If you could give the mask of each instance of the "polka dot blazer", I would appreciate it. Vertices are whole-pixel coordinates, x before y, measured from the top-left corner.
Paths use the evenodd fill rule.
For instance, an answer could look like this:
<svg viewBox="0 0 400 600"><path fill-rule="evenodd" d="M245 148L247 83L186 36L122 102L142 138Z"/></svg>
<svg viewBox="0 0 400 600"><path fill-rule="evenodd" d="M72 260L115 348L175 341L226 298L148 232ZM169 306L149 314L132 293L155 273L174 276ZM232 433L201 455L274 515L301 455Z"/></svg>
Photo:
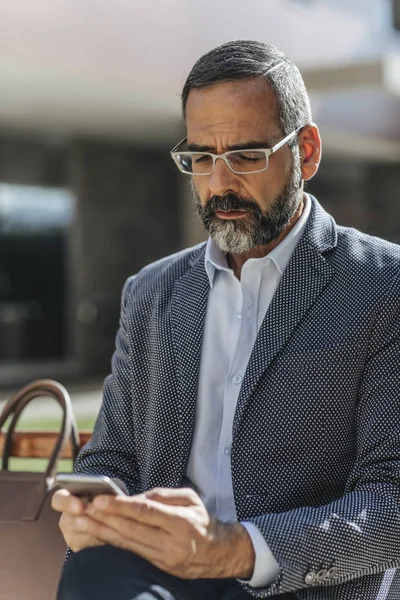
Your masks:
<svg viewBox="0 0 400 600"><path fill-rule="evenodd" d="M396 569L400 562L400 247L337 225L313 197L311 214L306 230L284 274L258 334L242 384L234 418L231 460L235 504L239 520L250 520L260 529L281 567L280 575L265 589L245 587L256 598L269 598L286 592L300 600L400 600L400 578ZM132 494L158 486L179 487L185 474L196 417L197 386L203 330L209 285L204 266L204 243L149 265L127 281L123 291L120 327L110 375L105 381L104 400L91 441L84 447L76 463L76 471L122 478Z"/></svg>

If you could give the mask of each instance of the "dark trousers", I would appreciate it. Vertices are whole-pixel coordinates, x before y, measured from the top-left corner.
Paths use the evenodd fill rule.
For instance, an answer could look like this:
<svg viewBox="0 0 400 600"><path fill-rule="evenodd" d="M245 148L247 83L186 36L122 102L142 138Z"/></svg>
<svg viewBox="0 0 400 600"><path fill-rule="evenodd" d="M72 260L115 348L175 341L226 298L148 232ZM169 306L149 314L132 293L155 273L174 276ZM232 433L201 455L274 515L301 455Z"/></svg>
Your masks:
<svg viewBox="0 0 400 600"><path fill-rule="evenodd" d="M238 582L233 579L212 579L190 580L181 579L167 574L133 553L108 546L102 546L83 550L72 555L66 563L62 573L57 596L57 600L250 600L251 596L245 592ZM292 595L275 597L281 600L296 598Z"/></svg>

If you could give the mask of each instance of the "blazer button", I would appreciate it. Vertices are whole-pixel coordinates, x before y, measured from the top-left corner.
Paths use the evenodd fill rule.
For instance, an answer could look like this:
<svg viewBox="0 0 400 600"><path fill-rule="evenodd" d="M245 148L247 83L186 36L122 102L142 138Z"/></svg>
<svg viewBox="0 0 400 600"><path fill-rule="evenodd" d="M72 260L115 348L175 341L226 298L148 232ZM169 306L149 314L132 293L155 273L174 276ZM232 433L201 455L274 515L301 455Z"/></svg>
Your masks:
<svg viewBox="0 0 400 600"><path fill-rule="evenodd" d="M337 576L338 572L338 568L336 567L331 567L327 572L327 577L329 578L333 578Z"/></svg>
<svg viewBox="0 0 400 600"><path fill-rule="evenodd" d="M316 573L313 571L312 571L308 573L307 574L305 577L305 582L307 585L311 585L315 582L316 578Z"/></svg>
<svg viewBox="0 0 400 600"><path fill-rule="evenodd" d="M317 572L316 577L319 581L323 581L324 580L327 578L327 570L325 569L321 569L321 570Z"/></svg>

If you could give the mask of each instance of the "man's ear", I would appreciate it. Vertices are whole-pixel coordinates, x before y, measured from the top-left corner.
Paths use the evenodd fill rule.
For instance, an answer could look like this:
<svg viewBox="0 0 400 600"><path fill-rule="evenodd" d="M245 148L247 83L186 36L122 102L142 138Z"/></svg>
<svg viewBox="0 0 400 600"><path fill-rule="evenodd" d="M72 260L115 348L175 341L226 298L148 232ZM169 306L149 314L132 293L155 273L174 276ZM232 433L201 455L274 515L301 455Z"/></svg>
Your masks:
<svg viewBox="0 0 400 600"><path fill-rule="evenodd" d="M303 127L299 134L299 146L302 177L304 181L310 180L316 173L319 167L321 158L322 146L318 128L313 122Z"/></svg>

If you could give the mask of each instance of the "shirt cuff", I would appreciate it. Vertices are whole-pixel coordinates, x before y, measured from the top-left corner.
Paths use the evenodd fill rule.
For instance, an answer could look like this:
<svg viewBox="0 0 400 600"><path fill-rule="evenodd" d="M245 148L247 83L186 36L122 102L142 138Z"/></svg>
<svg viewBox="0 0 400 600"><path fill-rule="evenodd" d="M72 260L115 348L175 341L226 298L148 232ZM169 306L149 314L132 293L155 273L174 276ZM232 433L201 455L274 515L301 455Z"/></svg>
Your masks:
<svg viewBox="0 0 400 600"><path fill-rule="evenodd" d="M252 522L242 522L241 524L245 527L252 541L255 553L255 562L253 574L250 580L245 580L239 579L238 581L245 583L253 587L266 587L276 578L280 571L280 567L268 545L260 531Z"/></svg>

